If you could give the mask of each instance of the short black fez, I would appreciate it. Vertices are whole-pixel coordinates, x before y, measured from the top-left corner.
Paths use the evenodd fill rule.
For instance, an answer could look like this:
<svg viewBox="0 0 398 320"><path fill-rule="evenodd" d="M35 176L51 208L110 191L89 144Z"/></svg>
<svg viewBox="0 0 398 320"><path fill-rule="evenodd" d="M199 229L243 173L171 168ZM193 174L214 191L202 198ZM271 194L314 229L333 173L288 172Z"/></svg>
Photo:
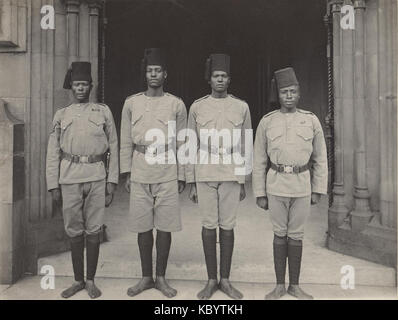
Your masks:
<svg viewBox="0 0 398 320"><path fill-rule="evenodd" d="M71 66L68 70L65 76L63 88L66 89L71 89L71 85L73 81L87 81L92 82L91 69L91 63L82 61L80 62L72 62Z"/></svg>

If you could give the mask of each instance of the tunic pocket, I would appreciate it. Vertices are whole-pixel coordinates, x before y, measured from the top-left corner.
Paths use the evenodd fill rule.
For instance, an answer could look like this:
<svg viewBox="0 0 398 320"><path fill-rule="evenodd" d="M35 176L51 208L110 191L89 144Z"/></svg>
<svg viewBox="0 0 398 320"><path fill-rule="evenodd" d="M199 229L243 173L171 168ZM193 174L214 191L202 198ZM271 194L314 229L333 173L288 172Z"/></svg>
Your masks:
<svg viewBox="0 0 398 320"><path fill-rule="evenodd" d="M237 114L233 113L229 113L228 115L227 113L227 120L232 124L232 128L240 128L243 122L243 120L241 116Z"/></svg>
<svg viewBox="0 0 398 320"><path fill-rule="evenodd" d="M137 124L137 122L138 122L142 119L143 115L141 114L134 114L132 115L131 124L133 126Z"/></svg>
<svg viewBox="0 0 398 320"><path fill-rule="evenodd" d="M175 121L175 119L172 119L172 117L169 110L159 110L159 112L155 116L157 120L167 127L169 121Z"/></svg>
<svg viewBox="0 0 398 320"><path fill-rule="evenodd" d="M266 134L267 138L271 141L274 141L281 137L283 135L284 129L281 127L275 127L268 129Z"/></svg>
<svg viewBox="0 0 398 320"><path fill-rule="evenodd" d="M297 127L296 130L296 134L302 139L307 142L313 139L314 133L313 135L313 131L311 127Z"/></svg>
<svg viewBox="0 0 398 320"><path fill-rule="evenodd" d="M61 121L61 129L62 131L66 131L69 128L73 121L73 118L66 118Z"/></svg>
<svg viewBox="0 0 398 320"><path fill-rule="evenodd" d="M202 128L211 128L211 124L213 119L209 117L202 116L198 116L196 120L197 123L199 127L199 129Z"/></svg>
<svg viewBox="0 0 398 320"><path fill-rule="evenodd" d="M90 123L91 123L90 128L93 134L97 136L100 136L104 134L104 130L105 120L103 116L97 115L90 115L88 119Z"/></svg>

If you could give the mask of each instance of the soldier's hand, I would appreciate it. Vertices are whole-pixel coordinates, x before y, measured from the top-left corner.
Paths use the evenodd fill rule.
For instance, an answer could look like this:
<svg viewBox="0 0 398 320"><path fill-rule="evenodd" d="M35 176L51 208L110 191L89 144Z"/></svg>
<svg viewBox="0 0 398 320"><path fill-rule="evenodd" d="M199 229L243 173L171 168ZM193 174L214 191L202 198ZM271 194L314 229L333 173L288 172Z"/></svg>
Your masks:
<svg viewBox="0 0 398 320"><path fill-rule="evenodd" d="M194 183L191 184L191 185L189 197L190 200L195 203L198 203L198 199L197 192L196 184Z"/></svg>
<svg viewBox="0 0 398 320"><path fill-rule="evenodd" d="M240 187L240 195L239 200L242 201L246 198L246 195L245 188L244 184L241 184Z"/></svg>
<svg viewBox="0 0 398 320"><path fill-rule="evenodd" d="M59 204L62 198L61 192L60 188L54 188L56 189L52 189L51 192L52 197L53 201L57 203L58 204Z"/></svg>
<svg viewBox="0 0 398 320"><path fill-rule="evenodd" d="M129 194L130 192L130 183L131 185L130 178L130 174L127 174L126 177L125 185L125 189Z"/></svg>
<svg viewBox="0 0 398 320"><path fill-rule="evenodd" d="M107 182L106 187L106 194L113 194L116 188L116 184L109 182Z"/></svg>
<svg viewBox="0 0 398 320"><path fill-rule="evenodd" d="M256 199L256 202L257 206L263 209L263 210L267 210L269 209L268 202L268 198L265 196L261 197L257 197Z"/></svg>
<svg viewBox="0 0 398 320"><path fill-rule="evenodd" d="M113 200L114 192L116 188L116 184L108 182L109 183L106 183L105 201L105 207L109 207L111 204Z"/></svg>
<svg viewBox="0 0 398 320"><path fill-rule="evenodd" d="M178 181L178 192L181 193L184 191L185 187L185 181L179 180Z"/></svg>
<svg viewBox="0 0 398 320"><path fill-rule="evenodd" d="M314 205L319 203L321 195L318 193L312 193L311 196L311 204L313 204Z"/></svg>

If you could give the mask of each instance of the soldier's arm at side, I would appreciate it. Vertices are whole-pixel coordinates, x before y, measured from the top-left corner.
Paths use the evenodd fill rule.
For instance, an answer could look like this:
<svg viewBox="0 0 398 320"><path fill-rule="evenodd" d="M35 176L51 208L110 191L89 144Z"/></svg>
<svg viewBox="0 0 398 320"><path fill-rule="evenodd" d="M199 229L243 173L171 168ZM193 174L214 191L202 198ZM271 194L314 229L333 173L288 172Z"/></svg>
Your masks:
<svg viewBox="0 0 398 320"><path fill-rule="evenodd" d="M186 145L189 151L189 153L198 151L197 150L199 138L196 128L195 113L195 105L192 105L189 112L188 119L187 129L192 133L195 133L195 137L191 136L187 137ZM185 166L185 175L186 183L194 183L196 182L195 175L195 164L191 163L188 162ZM195 154L195 159L196 157L196 152ZM192 141L193 138L195 141ZM196 145L195 144L196 141Z"/></svg>
<svg viewBox="0 0 398 320"><path fill-rule="evenodd" d="M120 143L120 173L123 174L131 172L133 145L131 134L131 114L130 105L126 99L122 112L121 124Z"/></svg>
<svg viewBox="0 0 398 320"><path fill-rule="evenodd" d="M324 136L323 132L322 127L317 117L314 115L313 121L314 127L313 152L311 156L311 159L313 163L313 172L311 184L312 188L312 193L326 194L327 192L328 169L327 158L327 150Z"/></svg>
<svg viewBox="0 0 398 320"><path fill-rule="evenodd" d="M254 144L253 161L252 183L254 196L257 197L266 197L266 170L268 161L267 148L266 130L265 125L265 121L266 120L262 119L259 124L257 128L255 140Z"/></svg>
<svg viewBox="0 0 398 320"><path fill-rule="evenodd" d="M108 140L110 156L109 165L109 171L108 175L107 182L113 183L117 185L119 176L119 168L118 145L118 141L116 129L113 116L111 110L106 106L106 117L105 130Z"/></svg>
<svg viewBox="0 0 398 320"><path fill-rule="evenodd" d="M47 187L48 191L60 188L59 183L59 171L61 151L60 145L61 121L61 117L60 115L62 111L57 111L54 117L52 125L52 130L49 137L47 152L46 161L46 171Z"/></svg>
<svg viewBox="0 0 398 320"><path fill-rule="evenodd" d="M246 180L250 175L252 171L252 160L253 142L252 137L246 136L251 133L252 136L252 127L251 116L249 106L245 103L245 109L246 107L245 113L244 120L242 128L241 137L241 154L245 162L244 164L245 168L245 175L238 176L238 181L240 184L244 184ZM250 145L246 145L246 139L248 139L247 143Z"/></svg>
<svg viewBox="0 0 398 320"><path fill-rule="evenodd" d="M185 132L187 125L187 114L186 107L182 100L181 100L178 105L178 109L176 123L176 131L177 137L180 132ZM177 155L180 148L184 143L184 141L180 141L177 138L176 145L177 167L177 172L178 180L181 181L185 181L185 165L184 165L180 163Z"/></svg>

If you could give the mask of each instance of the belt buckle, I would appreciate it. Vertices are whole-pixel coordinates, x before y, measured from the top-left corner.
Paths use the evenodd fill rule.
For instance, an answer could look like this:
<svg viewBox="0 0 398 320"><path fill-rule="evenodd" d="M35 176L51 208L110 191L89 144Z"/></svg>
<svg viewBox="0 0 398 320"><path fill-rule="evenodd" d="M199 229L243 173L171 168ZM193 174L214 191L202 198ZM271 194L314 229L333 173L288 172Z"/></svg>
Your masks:
<svg viewBox="0 0 398 320"><path fill-rule="evenodd" d="M81 158L77 155L71 155L71 162L74 163L79 163L80 159Z"/></svg>
<svg viewBox="0 0 398 320"><path fill-rule="evenodd" d="M218 153L221 155L226 155L227 153L227 149L225 147L221 147L220 149L219 147Z"/></svg>
<svg viewBox="0 0 398 320"><path fill-rule="evenodd" d="M81 163L88 163L89 161L89 156L79 156L79 159Z"/></svg>
<svg viewBox="0 0 398 320"><path fill-rule="evenodd" d="M293 166L291 165L285 165L284 168L284 173L291 174L289 173L293 173Z"/></svg>
<svg viewBox="0 0 398 320"><path fill-rule="evenodd" d="M157 155L157 148L155 147L147 147L146 150L146 152L149 152L149 156L154 157L158 156Z"/></svg>
<svg viewBox="0 0 398 320"><path fill-rule="evenodd" d="M211 154L215 154L215 155L220 153L220 148L217 147L213 145L210 145L210 152Z"/></svg>

